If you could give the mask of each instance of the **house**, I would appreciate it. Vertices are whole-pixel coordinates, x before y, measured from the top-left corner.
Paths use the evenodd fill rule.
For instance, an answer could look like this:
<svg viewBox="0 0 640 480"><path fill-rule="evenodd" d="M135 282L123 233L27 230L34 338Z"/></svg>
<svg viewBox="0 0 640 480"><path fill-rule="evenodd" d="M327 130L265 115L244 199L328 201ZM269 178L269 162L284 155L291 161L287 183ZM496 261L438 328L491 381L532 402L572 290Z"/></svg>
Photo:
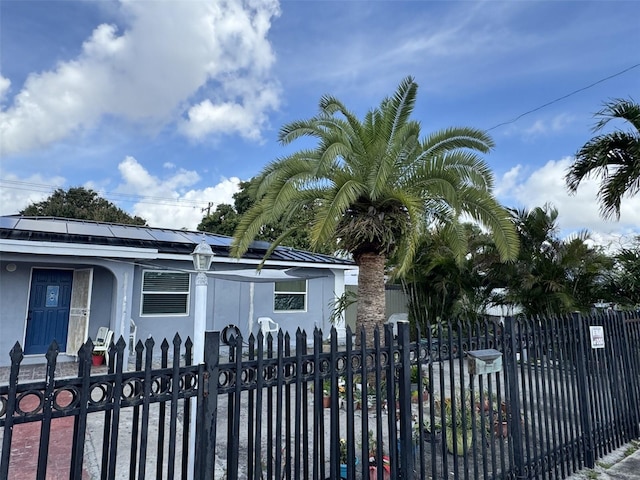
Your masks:
<svg viewBox="0 0 640 480"><path fill-rule="evenodd" d="M98 328L108 326L114 333L114 338L130 338L132 332L143 341L151 335L155 340L173 337L177 331L183 339L194 336L195 273L191 253L203 239L212 249L215 256L207 275L206 330L221 330L228 325L235 325L245 338L251 333L258 334L258 317L270 317L285 331L293 336L298 327L311 333L316 326L328 333L332 300L344 292L344 271L353 267L352 262L343 259L278 246L259 273L256 269L269 246L267 242L254 242L241 260L229 257L230 238L208 233L45 217L1 216L0 221L0 367L10 364L9 352L17 340L24 347L25 362L40 363L51 341L55 338L60 347L59 361L73 361L78 349L88 337L95 338Z"/></svg>

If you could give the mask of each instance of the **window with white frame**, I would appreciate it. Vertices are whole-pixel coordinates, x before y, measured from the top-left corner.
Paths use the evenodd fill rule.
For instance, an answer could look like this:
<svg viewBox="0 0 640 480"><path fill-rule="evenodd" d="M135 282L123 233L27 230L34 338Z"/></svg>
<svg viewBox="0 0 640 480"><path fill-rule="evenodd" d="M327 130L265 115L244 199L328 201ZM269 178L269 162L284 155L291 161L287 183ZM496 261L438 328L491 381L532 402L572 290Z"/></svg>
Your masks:
<svg viewBox="0 0 640 480"><path fill-rule="evenodd" d="M190 276L188 273L168 271L143 271L143 277L141 311L141 315L187 315L189 304Z"/></svg>
<svg viewBox="0 0 640 480"><path fill-rule="evenodd" d="M306 311L307 287L307 280L296 280L298 281L279 282L275 282L274 311Z"/></svg>

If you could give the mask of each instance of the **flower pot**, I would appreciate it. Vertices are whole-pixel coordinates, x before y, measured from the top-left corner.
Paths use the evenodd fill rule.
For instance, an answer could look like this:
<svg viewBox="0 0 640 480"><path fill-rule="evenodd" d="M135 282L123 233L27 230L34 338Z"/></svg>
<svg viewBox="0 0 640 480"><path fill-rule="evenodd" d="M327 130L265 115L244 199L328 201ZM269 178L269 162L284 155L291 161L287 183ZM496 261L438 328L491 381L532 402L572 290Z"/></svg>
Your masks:
<svg viewBox="0 0 640 480"><path fill-rule="evenodd" d="M331 397L329 396L324 396L323 399L323 407L326 408L330 408L331 402Z"/></svg>
<svg viewBox="0 0 640 480"><path fill-rule="evenodd" d="M369 479L372 480L377 480L378 478L378 467L376 466L369 466ZM386 480L390 480L391 476L390 467L388 464L381 467L383 470L383 479Z"/></svg>
<svg viewBox="0 0 640 480"><path fill-rule="evenodd" d="M92 358L92 365L94 366L98 366L103 364L104 362L104 356L102 355L93 355Z"/></svg>
<svg viewBox="0 0 640 480"><path fill-rule="evenodd" d="M504 438L508 437L508 425L506 421L496 421L494 425L494 432L496 436L500 436Z"/></svg>
<svg viewBox="0 0 640 480"><path fill-rule="evenodd" d="M340 463L340 478L343 479L347 479L347 464ZM355 459L354 465L356 465L356 467L359 463L359 461L357 457Z"/></svg>

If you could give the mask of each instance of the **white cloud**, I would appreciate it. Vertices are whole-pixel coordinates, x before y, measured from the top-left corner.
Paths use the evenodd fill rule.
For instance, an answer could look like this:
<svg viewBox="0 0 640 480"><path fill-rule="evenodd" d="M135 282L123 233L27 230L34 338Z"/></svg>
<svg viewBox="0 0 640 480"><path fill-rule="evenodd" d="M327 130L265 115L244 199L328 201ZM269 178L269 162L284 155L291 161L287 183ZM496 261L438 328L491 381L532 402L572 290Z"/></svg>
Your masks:
<svg viewBox="0 0 640 480"><path fill-rule="evenodd" d="M5 96L9 90L11 83L9 79L4 77L0 74L0 105L3 101Z"/></svg>
<svg viewBox="0 0 640 480"><path fill-rule="evenodd" d="M567 191L564 176L572 161L569 156L557 161L550 161L540 168L529 173L520 166L515 167L505 174L499 183L498 194L504 204L515 207L524 207L528 209L550 203L559 210L558 223L565 235L587 228L599 243L607 243L640 232L640 195L623 199L619 221L606 221L599 215L599 207L596 199L599 185L596 180L588 179L582 182L576 194L570 196Z"/></svg>
<svg viewBox="0 0 640 480"><path fill-rule="evenodd" d="M246 85L249 89L239 93L238 88L242 82L238 81L234 89L244 99L242 103L234 102L213 103L209 98L190 108L187 114L187 119L182 126L182 131L188 136L195 139L201 139L208 135L216 133L230 133L237 132L243 137L250 140L257 140L261 138L260 130L268 120L265 111L278 107L277 87L265 88L259 91L254 91L252 85Z"/></svg>
<svg viewBox="0 0 640 480"><path fill-rule="evenodd" d="M280 90L269 72L276 58L267 37L273 17L280 15L276 0L262 2L208 1L186 2L141 2L121 1L120 6L122 16L130 23L120 32L114 25L100 24L83 44L81 54L75 59L58 64L54 70L30 74L11 105L0 113L0 139L4 154L20 153L45 146L98 123L104 116L114 116L130 122L158 127L173 122L180 123L182 132L199 140L206 135L220 133L238 133L249 139L257 139L266 121L266 111L278 107ZM232 111L231 125L221 122L219 116L211 114L196 116L190 110L193 105L211 105L213 111ZM6 83L0 81L0 92Z"/></svg>
<svg viewBox="0 0 640 480"><path fill-rule="evenodd" d="M203 209L211 203L214 210L219 203L234 204L233 194L239 191L240 178L221 178L218 184L198 189L192 187L202 179L196 172L179 169L166 178L159 178L153 175L133 157L127 157L117 166L121 176L121 181L115 190L109 188L105 182L86 182L83 186L92 190L132 215L136 215L146 219L149 225L154 227L195 229L204 216ZM45 200L58 188L68 189L65 178L36 175L24 178L2 172L0 184L0 215L11 215L16 214L31 204Z"/></svg>
<svg viewBox="0 0 640 480"><path fill-rule="evenodd" d="M0 215L12 215L17 214L22 210L33 203L39 202L44 200L50 196L56 188L60 188L65 184L65 179L61 177L37 174L25 178L21 178L14 174L7 173L3 172L0 181Z"/></svg>
<svg viewBox="0 0 640 480"><path fill-rule="evenodd" d="M218 184L213 186L198 189L190 188L201 180L196 172L179 169L168 178L162 179L152 175L133 157L128 157L117 166L122 177L122 182L117 188L117 193L138 196L142 196L128 211L133 214L145 218L150 226L154 227L195 229L204 216L203 209L207 207L210 202L214 204L225 203L233 204L233 194L239 191L240 179L235 177L229 178L222 178Z"/></svg>

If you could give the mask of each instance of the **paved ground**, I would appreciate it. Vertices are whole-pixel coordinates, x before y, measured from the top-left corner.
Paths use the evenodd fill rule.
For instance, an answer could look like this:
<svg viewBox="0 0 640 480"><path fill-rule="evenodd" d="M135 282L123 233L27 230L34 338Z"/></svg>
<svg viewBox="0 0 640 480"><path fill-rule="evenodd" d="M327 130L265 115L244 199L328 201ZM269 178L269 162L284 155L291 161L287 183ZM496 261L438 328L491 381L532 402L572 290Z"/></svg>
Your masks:
<svg viewBox="0 0 640 480"><path fill-rule="evenodd" d="M581 480L585 479L590 480L640 480L640 439L621 447L603 458L597 460L595 468L583 470L569 477L569 480Z"/></svg>

